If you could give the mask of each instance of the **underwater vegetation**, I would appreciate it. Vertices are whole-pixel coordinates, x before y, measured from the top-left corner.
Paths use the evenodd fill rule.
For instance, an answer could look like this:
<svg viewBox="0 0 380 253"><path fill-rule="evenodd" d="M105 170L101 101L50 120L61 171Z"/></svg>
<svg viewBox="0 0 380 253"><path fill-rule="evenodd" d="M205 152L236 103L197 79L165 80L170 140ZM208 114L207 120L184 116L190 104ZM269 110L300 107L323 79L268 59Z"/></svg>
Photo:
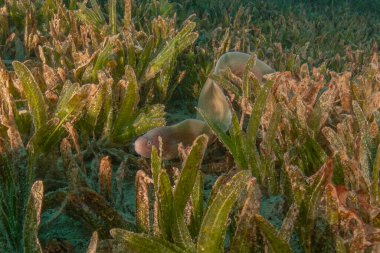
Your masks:
<svg viewBox="0 0 380 253"><path fill-rule="evenodd" d="M257 1L211 1L55 0L0 0L0 244L2 252L344 252L380 252L380 68L378 50L380 39L380 17L374 1ZM201 108L199 112L218 140L207 147L207 135L199 135L190 147L179 147L179 159L163 161L160 148L153 148L151 159L140 158L134 151L133 142L151 129L195 117L194 105L207 78L211 78L225 91L232 108L232 124L227 134ZM237 75L227 68L218 75L212 72L218 59L227 51L247 52L252 55L243 73ZM278 71L259 80L249 69L259 58Z"/></svg>

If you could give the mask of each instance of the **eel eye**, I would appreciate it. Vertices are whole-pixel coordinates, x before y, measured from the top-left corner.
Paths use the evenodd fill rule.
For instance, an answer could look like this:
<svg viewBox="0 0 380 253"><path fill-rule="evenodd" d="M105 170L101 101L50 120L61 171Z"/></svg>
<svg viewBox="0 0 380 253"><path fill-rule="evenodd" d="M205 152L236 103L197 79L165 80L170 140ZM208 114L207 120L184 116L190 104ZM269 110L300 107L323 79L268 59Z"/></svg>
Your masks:
<svg viewBox="0 0 380 253"><path fill-rule="evenodd" d="M151 140L148 140L147 143L148 147L149 146L152 144Z"/></svg>

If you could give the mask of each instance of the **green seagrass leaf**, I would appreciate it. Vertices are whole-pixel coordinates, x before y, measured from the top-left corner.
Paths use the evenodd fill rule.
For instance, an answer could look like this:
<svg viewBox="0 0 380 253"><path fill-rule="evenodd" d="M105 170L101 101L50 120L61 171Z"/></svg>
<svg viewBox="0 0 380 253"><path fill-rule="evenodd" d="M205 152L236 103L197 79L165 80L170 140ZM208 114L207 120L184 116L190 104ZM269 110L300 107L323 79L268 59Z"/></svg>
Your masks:
<svg viewBox="0 0 380 253"><path fill-rule="evenodd" d="M204 252L210 253L223 252L224 247L224 239L227 227L228 214L230 213L231 209L246 185L246 184L251 177L251 172L247 170L244 170L237 173L226 183L220 187L213 201L208 207L204 217L202 223L198 237L197 250L199 253Z"/></svg>
<svg viewBox="0 0 380 253"><path fill-rule="evenodd" d="M116 252L124 252L145 253L186 253L186 252L174 244L167 241L163 239L144 234L140 234L116 228L110 230L110 234L121 247L118 247L119 251Z"/></svg>
<svg viewBox="0 0 380 253"><path fill-rule="evenodd" d="M16 61L15 60L12 64L16 74L20 80L32 117L33 123L36 131L46 124L47 118L47 111L46 106L43 95L31 72L23 63Z"/></svg>
<svg viewBox="0 0 380 253"><path fill-rule="evenodd" d="M186 249L192 249L194 246L192 242L191 237L189 231L186 226L184 220L184 210L193 190L197 177L206 147L207 147L208 139L206 135L202 135L197 137L194 141L189 154L187 158L184 163L182 171L175 188L173 198L173 205L174 219L172 228L173 232L172 234L175 242L180 245Z"/></svg>
<svg viewBox="0 0 380 253"><path fill-rule="evenodd" d="M289 253L293 252L288 243L281 238L281 236L274 227L273 225L272 225L260 215L257 214L253 217L255 217L255 221L259 228L262 233L267 241L267 244L270 250L270 252L279 253Z"/></svg>
<svg viewBox="0 0 380 253"><path fill-rule="evenodd" d="M40 223L40 217L42 208L43 192L43 181L36 181L32 186L29 196L27 205L26 210L25 219L23 229L23 238L22 236L24 251L26 253L35 253L40 252L42 253L42 249L38 237L38 227Z"/></svg>

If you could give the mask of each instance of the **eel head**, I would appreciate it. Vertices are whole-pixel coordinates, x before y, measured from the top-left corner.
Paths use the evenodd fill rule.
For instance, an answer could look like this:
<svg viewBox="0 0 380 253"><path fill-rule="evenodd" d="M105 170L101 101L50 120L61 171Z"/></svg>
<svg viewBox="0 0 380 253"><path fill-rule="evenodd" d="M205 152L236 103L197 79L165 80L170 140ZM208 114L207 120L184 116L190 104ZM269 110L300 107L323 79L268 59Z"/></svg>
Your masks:
<svg viewBox="0 0 380 253"><path fill-rule="evenodd" d="M153 129L149 131L145 134L137 139L134 144L135 150L138 154L146 158L151 158L152 147L155 146L158 151L159 148L159 135L162 139L163 157L164 160L168 160L173 158L177 156L178 151L177 146L177 142L173 140L170 135L172 128L167 126L165 127L161 127Z"/></svg>

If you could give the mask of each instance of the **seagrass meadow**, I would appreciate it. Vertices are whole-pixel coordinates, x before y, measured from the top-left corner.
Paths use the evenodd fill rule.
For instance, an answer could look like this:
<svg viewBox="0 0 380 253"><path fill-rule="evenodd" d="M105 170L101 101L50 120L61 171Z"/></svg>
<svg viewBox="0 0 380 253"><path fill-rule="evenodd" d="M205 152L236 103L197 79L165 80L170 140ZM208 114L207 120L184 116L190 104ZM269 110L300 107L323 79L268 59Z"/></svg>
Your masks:
<svg viewBox="0 0 380 253"><path fill-rule="evenodd" d="M355 253L380 252L380 65L379 61L380 27L380 1L322 0L318 1L278 0L172 0L0 0L0 252L11 253L109 252L176 253L320 252ZM141 158L133 149L135 139L156 127L173 124L196 115L196 104L201 88L209 77L223 88L233 110L231 128L226 134L201 110L204 119L218 139L209 146L205 134L196 138L191 148L179 147L180 158L163 162L159 149L153 149L151 159ZM243 73L237 76L228 69L217 75L212 72L219 57L230 50L252 54ZM278 71L267 75L261 83L249 69L259 58Z"/></svg>

